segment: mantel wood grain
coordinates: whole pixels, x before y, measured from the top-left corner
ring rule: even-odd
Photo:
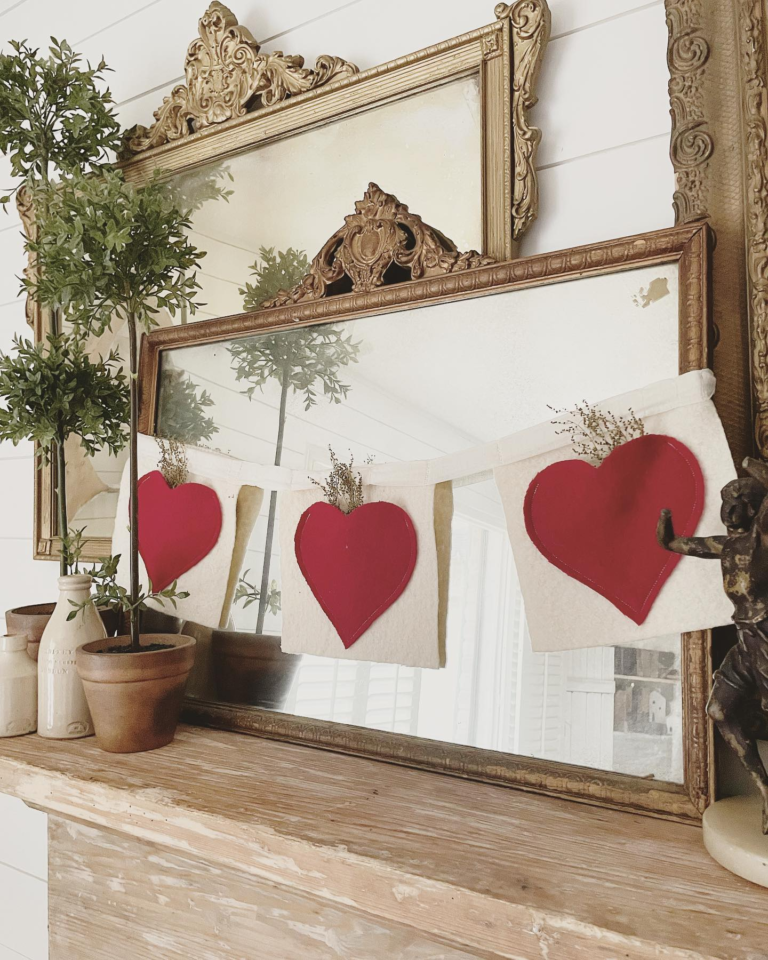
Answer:
[[[295,745],[186,726],[171,746],[156,753],[117,757],[100,752],[92,739],[59,743],[28,736],[0,743],[0,789],[57,816],[160,846],[188,860],[217,865],[341,908],[351,908],[476,952],[521,960],[616,960],[620,958],[755,960],[768,956],[767,892],[730,875],[708,859],[697,828],[451,778]]]

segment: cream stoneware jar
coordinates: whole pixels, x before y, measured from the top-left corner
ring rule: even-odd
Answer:
[[[0,637],[0,737],[12,737],[34,732],[37,726],[37,664],[27,655],[27,635]]]
[[[55,739],[72,739],[93,734],[93,726],[82,683],[76,671],[76,652],[81,645],[107,637],[102,620],[90,599],[91,576],[77,574],[59,578],[59,599],[52,616],[42,636],[38,660],[38,732],[40,736]],[[75,606],[86,601],[86,606],[72,619],[67,619]]]

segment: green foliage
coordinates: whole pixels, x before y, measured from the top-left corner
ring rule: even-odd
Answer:
[[[246,570],[240,579],[238,583],[234,599],[235,604],[244,600],[243,606],[246,610],[253,602],[259,602],[261,598],[261,592],[259,588],[249,582],[248,577],[251,570]],[[281,610],[281,592],[278,588],[276,580],[272,580],[269,586],[269,590],[264,604],[274,616]]]
[[[205,415],[205,410],[215,405],[214,401],[206,390],[197,391],[195,384],[181,370],[163,369],[158,416],[159,434],[166,438],[193,445],[198,444],[203,440],[210,441],[218,429],[213,418]]]
[[[29,250],[37,257],[38,275],[23,282],[29,293],[44,305],[59,309],[80,335],[101,335],[119,314],[148,331],[158,323],[155,318],[160,309],[167,309],[172,317],[183,307],[194,313],[197,306],[194,300],[199,285],[193,272],[203,255],[185,237],[191,221],[174,206],[160,179],[155,178],[139,190],[125,181],[121,171],[106,169],[96,176],[66,176],[51,196],[46,217],[38,226],[37,239],[26,242]]]
[[[108,151],[117,149],[120,139],[120,127],[112,108],[112,94],[103,86],[106,66],[103,60],[93,69],[65,43],[52,38],[48,57],[42,57],[25,42],[10,41],[11,52],[0,56],[0,152],[9,155],[12,175],[22,178],[30,186],[47,181],[54,171],[67,174],[87,171],[107,158]],[[9,203],[10,195],[0,197],[1,204]]]
[[[129,387],[115,351],[105,359],[94,362],[87,356],[82,343],[60,336],[48,336],[47,343],[35,343],[15,337],[13,354],[0,354],[0,440],[10,440],[14,445],[29,439],[37,442],[44,463],[50,460],[51,448],[73,434],[78,436],[86,453],[91,456],[106,447],[114,455],[123,448],[127,439],[125,426],[129,417]]]
[[[84,536],[85,527],[77,528],[70,527],[66,535],[61,537],[61,552],[64,559],[64,563],[68,571],[75,574],[79,573],[79,566],[83,551],[85,547],[86,539]]]
[[[238,291],[243,297],[243,310],[248,311],[259,309],[263,302],[274,297],[282,290],[288,290],[300,282],[308,272],[310,265],[305,251],[300,251],[293,248],[275,253],[273,248],[261,247],[259,252],[261,261],[257,261],[252,265],[251,270],[256,279],[255,283],[248,282]]]
[[[103,558],[99,565],[85,572],[93,578],[94,585],[93,596],[80,603],[69,601],[73,608],[68,615],[67,620],[72,620],[92,601],[97,608],[113,608],[128,614],[142,612],[149,609],[148,601],[155,601],[164,606],[167,601],[176,609],[178,600],[186,599],[190,594],[186,591],[178,591],[176,580],[163,591],[153,591],[150,583],[148,591],[141,591],[136,598],[131,598],[127,589],[117,584],[117,573],[121,555],[108,558]]]
[[[261,391],[270,378],[296,393],[302,393],[305,410],[309,409],[318,402],[318,390],[322,387],[322,395],[330,402],[340,404],[347,396],[350,387],[339,379],[339,372],[342,367],[357,361],[361,343],[353,343],[351,334],[345,335],[341,327],[333,325],[320,325],[272,334],[264,334],[233,342],[229,348],[237,381],[247,381],[250,385],[242,392],[251,399],[257,387]]]
[[[235,182],[229,167],[215,163],[199,169],[185,175],[172,177],[164,183],[164,187],[172,204],[186,216],[190,216],[210,201],[222,199],[228,202],[234,191],[226,187],[221,181]]]

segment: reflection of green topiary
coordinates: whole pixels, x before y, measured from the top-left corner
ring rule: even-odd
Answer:
[[[198,393],[195,385],[182,371],[169,369],[163,371],[158,416],[158,433],[163,437],[194,445],[204,440],[210,440],[218,430],[213,417],[205,416],[205,409],[214,406],[214,402],[207,390],[202,390]]]
[[[226,187],[221,181],[235,182],[228,165],[213,164],[182,176],[173,177],[165,183],[170,202],[187,217],[197,212],[209,201],[222,199],[228,202],[234,191]]]
[[[287,400],[290,392],[303,394],[304,410],[308,410],[322,398],[338,405],[347,397],[350,387],[339,379],[340,368],[357,361],[360,345],[338,325],[318,325],[272,334],[264,334],[233,342],[229,348],[237,381],[246,381],[249,385],[243,392],[251,399],[257,389],[262,390],[267,381],[276,380],[281,388],[274,465],[281,463],[287,414]],[[255,309],[262,302],[301,280],[310,267],[305,252],[292,249],[274,255],[274,248],[261,248],[262,263],[255,263],[252,269],[257,280],[256,284],[246,284],[244,307]],[[259,591],[259,608],[256,633],[262,632],[270,597],[269,576],[276,511],[276,492],[272,491],[270,502],[261,585]]]
[[[261,247],[259,252],[261,261],[257,261],[252,265],[251,270],[255,278],[255,283],[246,282],[244,287],[238,290],[243,297],[243,309],[247,311],[257,310],[263,302],[274,297],[282,290],[289,290],[303,279],[308,272],[310,266],[306,253],[292,248],[275,253],[273,248]]]
[[[58,518],[60,535],[66,541],[68,528],[64,482],[64,446],[68,436],[77,435],[86,455],[91,456],[105,448],[114,455],[127,443],[127,425],[129,417],[129,386],[114,350],[105,360],[92,361],[85,353],[82,343],[62,336],[49,336],[45,344],[14,338],[14,354],[0,354],[0,440],[9,440],[15,445],[26,439],[36,441],[42,464],[56,460]],[[61,575],[69,573],[67,550],[61,549]]]

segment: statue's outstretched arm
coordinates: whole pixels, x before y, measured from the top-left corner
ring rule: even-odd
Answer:
[[[671,513],[669,510],[662,510],[657,525],[657,540],[660,546],[669,551],[683,555],[707,559],[719,559],[726,539],[724,536],[702,537],[679,537],[675,536]]]

